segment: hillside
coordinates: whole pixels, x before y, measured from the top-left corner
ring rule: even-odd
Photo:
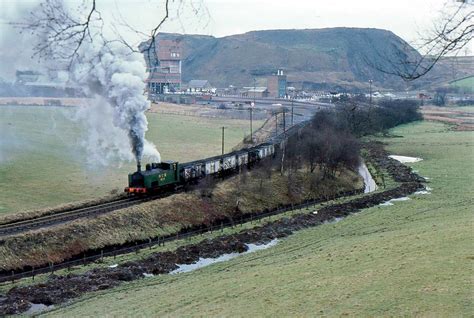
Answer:
[[[463,88],[463,92],[472,92],[473,86],[469,79],[474,75],[474,56],[449,56],[441,59],[433,69],[433,75],[431,76],[431,80],[434,86],[440,87],[445,86],[458,87]]]
[[[196,35],[160,34],[157,39],[179,39],[182,44],[184,58],[182,67],[183,81],[186,82],[192,79],[208,79],[214,86],[225,87],[229,85],[246,86],[253,85],[253,78],[257,78],[258,84],[266,85],[265,77],[273,73],[280,67],[287,73],[290,84],[299,88],[318,89],[366,90],[368,79],[374,79],[374,87],[405,89],[406,85],[400,78],[380,72],[373,65],[378,65],[387,70],[393,67],[390,61],[398,59],[401,53],[414,57],[420,57],[419,53],[398,36],[388,30],[353,28],[330,28],[326,29],[284,30],[253,31],[243,34],[217,38],[210,36]],[[439,69],[444,73],[446,67],[440,65]]]
[[[392,205],[381,205],[364,210],[337,223],[331,223],[301,231],[279,241],[275,247],[242,256],[188,273],[173,275],[160,275],[136,281],[109,291],[102,291],[88,295],[64,307],[57,307],[46,315],[50,317],[79,316],[204,316],[208,317],[237,316],[326,316],[330,317],[351,316],[361,317],[388,316],[457,317],[472,316],[473,309],[471,280],[472,274],[472,195],[468,189],[474,178],[472,160],[473,137],[471,132],[453,132],[441,123],[420,122],[395,128],[392,133],[400,138],[383,138],[392,154],[422,157],[422,161],[410,165],[422,175],[430,177],[429,194],[411,195],[409,200],[396,202]]]

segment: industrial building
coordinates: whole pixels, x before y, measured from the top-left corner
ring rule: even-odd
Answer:
[[[253,98],[264,98],[269,96],[269,92],[267,88],[265,87],[244,87],[244,90],[241,95],[244,97]]]
[[[147,89],[150,94],[161,94],[169,92],[174,92],[180,90],[181,86],[181,66],[182,50],[179,40],[155,39],[155,45],[151,47],[149,51],[144,49],[148,43],[142,45],[142,48],[147,64],[149,76],[147,80]]]
[[[277,74],[272,75],[267,78],[267,83],[268,95],[269,97],[278,98],[285,98],[286,96],[287,80],[286,74],[285,76],[282,69],[278,69]]]
[[[210,84],[208,80],[190,80],[188,84],[188,91],[194,93],[213,93],[215,92],[215,88]]]

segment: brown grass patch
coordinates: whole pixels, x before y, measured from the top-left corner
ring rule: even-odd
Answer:
[[[7,270],[21,268],[25,266],[38,266],[52,262],[57,263],[81,254],[90,249],[97,249],[175,233],[184,228],[210,223],[224,216],[230,217],[237,212],[245,214],[276,208],[282,205],[300,202],[305,199],[322,197],[342,191],[347,191],[361,186],[360,180],[356,173],[344,170],[335,180],[322,180],[316,172],[312,174],[301,171],[291,180],[277,172],[262,171],[255,169],[247,175],[239,175],[231,177],[217,184],[209,192],[200,189],[173,195],[156,201],[148,202],[89,219],[83,219],[58,226],[7,237],[0,242],[0,269]]]
[[[449,124],[454,125],[454,130],[461,131],[474,131],[474,112],[467,111],[459,108],[442,107],[428,106],[423,106],[421,110],[424,119],[428,121],[435,121]]]

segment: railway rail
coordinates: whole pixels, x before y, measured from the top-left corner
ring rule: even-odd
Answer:
[[[34,218],[33,219],[21,220],[0,225],[0,238],[10,235],[16,234],[66,223],[78,219],[86,217],[95,216],[125,208],[145,202],[161,198],[170,193],[163,193],[159,195],[144,197],[129,197],[120,199],[113,201],[85,207],[74,208],[68,210]]]
[[[52,214],[50,214],[29,219],[15,221],[3,224],[0,224],[0,239],[7,236],[27,232],[33,230],[59,225],[79,219],[103,214],[125,208],[145,202],[162,198],[171,194],[180,192],[182,190],[177,190],[175,191],[169,191],[154,195],[143,197],[129,197],[95,205],[84,207],[74,208]],[[280,142],[293,133],[294,133],[305,125],[306,121],[304,121],[293,125],[283,132],[276,136],[270,136],[267,140],[273,143]]]
[[[311,199],[298,204],[289,204],[273,209],[241,215],[239,218],[225,217],[207,226],[199,226],[191,228],[185,228],[175,233],[164,236],[151,238],[140,242],[132,242],[121,247],[114,246],[106,247],[75,256],[66,261],[55,264],[48,264],[34,268],[29,267],[14,271],[4,271],[0,270],[0,283],[10,282],[27,277],[34,277],[37,275],[56,271],[62,269],[69,269],[75,266],[85,265],[96,261],[106,257],[112,257],[133,252],[137,252],[143,249],[161,245],[182,239],[186,239],[215,231],[223,231],[224,228],[230,228],[250,222],[259,222],[266,218],[299,209],[307,209],[314,208],[318,204],[345,197],[356,195],[362,195],[365,189],[356,189],[347,191],[340,192],[330,197]]]

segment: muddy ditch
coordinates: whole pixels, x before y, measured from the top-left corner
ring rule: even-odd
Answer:
[[[369,158],[380,168],[388,171],[394,179],[401,183],[398,187],[383,192],[375,193],[343,203],[326,206],[313,213],[302,213],[274,221],[252,229],[244,230],[232,235],[221,236],[213,239],[206,239],[198,243],[180,247],[174,251],[161,252],[155,253],[142,260],[125,262],[112,268],[96,268],[81,274],[70,274],[62,276],[51,275],[46,282],[28,286],[13,287],[4,296],[0,295],[0,315],[17,314],[27,311],[33,305],[43,304],[45,306],[60,304],[89,292],[112,288],[124,282],[145,278],[144,274],[151,274],[155,275],[170,273],[178,268],[178,264],[192,264],[203,258],[215,258],[225,254],[246,252],[249,244],[267,244],[273,240],[286,237],[299,230],[319,225],[328,221],[341,218],[365,208],[372,207],[395,198],[404,197],[424,188],[424,179],[412,172],[410,168],[393,159],[388,158],[382,144],[378,143],[371,143],[364,146],[368,151]]]
[[[207,224],[199,223],[192,225],[184,226],[175,232],[162,236],[157,236],[139,240],[133,240],[118,244],[112,244],[96,249],[91,248],[68,257],[57,263],[49,263],[45,260],[41,265],[37,263],[34,268],[32,265],[27,265],[20,268],[7,268],[0,270],[0,282],[20,279],[25,277],[29,277],[44,273],[52,272],[62,269],[95,262],[103,257],[113,256],[114,257],[121,254],[127,254],[141,249],[176,240],[198,235],[203,233],[215,231],[223,228],[261,219],[266,217],[283,213],[287,211],[303,208],[331,200],[363,193],[363,189],[356,189],[354,190],[344,191],[327,196],[323,196],[313,199],[306,200],[298,204],[281,204],[273,208],[268,208],[260,211],[244,212],[238,210],[234,210],[230,213],[226,215],[215,215],[212,220],[208,220]]]

